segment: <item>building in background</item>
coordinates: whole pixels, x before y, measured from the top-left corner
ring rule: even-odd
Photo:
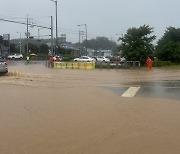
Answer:
[[[112,50],[99,50],[87,49],[87,55],[90,56],[103,56],[107,57],[108,56],[112,56]]]
[[[67,43],[66,38],[66,34],[61,34],[61,37],[58,37],[57,42],[58,42],[58,46],[60,46]]]
[[[10,34],[2,34],[4,35],[0,35],[0,55],[3,56],[8,56],[6,55],[10,54]]]

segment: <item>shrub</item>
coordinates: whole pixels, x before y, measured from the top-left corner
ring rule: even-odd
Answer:
[[[75,58],[74,57],[73,55],[65,55],[64,57],[63,55],[62,61],[71,61]]]
[[[172,65],[172,62],[170,61],[163,61],[159,60],[155,62],[154,61],[153,66],[157,67],[168,66]]]

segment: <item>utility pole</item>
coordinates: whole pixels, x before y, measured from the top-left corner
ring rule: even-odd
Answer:
[[[87,24],[85,24],[86,34],[86,57],[87,55]]]
[[[81,57],[81,32],[79,27],[79,54]]]
[[[21,33],[20,34],[20,54],[22,54],[22,44]]]
[[[28,14],[27,16],[27,35],[26,33],[27,37],[27,56],[29,53],[28,49],[29,51],[28,43],[29,39],[28,41],[29,36],[29,32],[28,27],[29,26],[28,19]]]
[[[98,39],[96,35],[96,39],[95,48],[95,55],[97,58],[97,41]]]
[[[19,44],[20,48],[20,55],[22,52],[22,44],[21,33],[20,32],[16,32],[20,34],[20,40]]]
[[[55,52],[56,52],[56,48],[58,45],[58,34],[57,21],[57,0],[49,0],[55,3],[56,11],[56,37],[55,50],[54,52]],[[57,53],[55,53],[53,53],[55,54]]]
[[[53,17],[51,15],[51,54],[54,54],[53,47],[54,43],[53,42]]]
[[[86,49],[85,54],[87,57],[87,24],[81,24],[76,26],[80,26],[84,25],[85,26],[86,36]]]
[[[57,0],[55,1],[56,9],[56,46],[58,46],[58,34],[57,21],[58,20],[57,17]]]
[[[111,50],[111,54],[113,54],[113,45],[112,36],[111,38],[111,45],[110,46]]]
[[[0,21],[8,22],[13,23],[25,25],[27,26],[27,30],[25,34],[27,39],[26,38],[27,44],[27,55],[29,52],[28,53],[29,50],[28,44],[29,34],[30,36],[29,30],[29,26],[39,27],[42,28],[49,29],[53,30],[52,26],[51,28],[49,27],[38,25],[30,23],[29,24],[29,19],[27,14],[27,21],[26,22],[22,22],[16,21],[5,19],[0,18]]]
[[[44,28],[38,28],[38,40],[40,40],[40,30]]]
[[[11,53],[10,46],[10,34],[8,34],[9,46],[9,55]]]

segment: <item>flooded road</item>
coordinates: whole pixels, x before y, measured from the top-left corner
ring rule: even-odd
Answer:
[[[5,154],[58,154],[62,153],[75,154],[112,154],[116,153],[131,154],[145,154],[159,154],[180,153],[180,144],[180,125],[179,121],[180,117],[180,100],[178,96],[175,98],[171,93],[179,93],[180,70],[160,69],[154,69],[148,73],[146,69],[128,70],[63,70],[49,69],[42,65],[15,65],[9,67],[10,76],[0,76],[0,153]],[[134,97],[122,97],[121,95],[130,87],[139,87],[140,87]]]
[[[120,85],[117,84],[116,86],[109,84],[111,85],[107,85],[103,86],[105,87],[117,94],[123,97],[124,93],[131,87],[135,88],[139,88],[138,89],[133,97],[137,97],[154,98],[163,98],[180,100],[180,80],[157,80],[153,81],[149,81],[131,82],[127,82],[126,84]]]

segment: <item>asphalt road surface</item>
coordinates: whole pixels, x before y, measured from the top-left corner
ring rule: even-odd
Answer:
[[[23,62],[16,65],[11,65],[9,68],[10,73],[6,76],[0,76],[0,153],[5,154],[121,154],[180,154],[180,121],[179,123],[180,115],[180,70],[176,69],[160,69],[154,68],[150,73],[144,68],[140,69],[100,70],[93,70],[49,69],[41,64],[35,64],[25,65]]]
[[[163,98],[180,100],[180,80],[156,80],[154,81],[149,81],[129,82],[123,85],[107,85],[103,86],[106,87],[110,90],[119,95],[123,97],[136,97],[155,98]]]

